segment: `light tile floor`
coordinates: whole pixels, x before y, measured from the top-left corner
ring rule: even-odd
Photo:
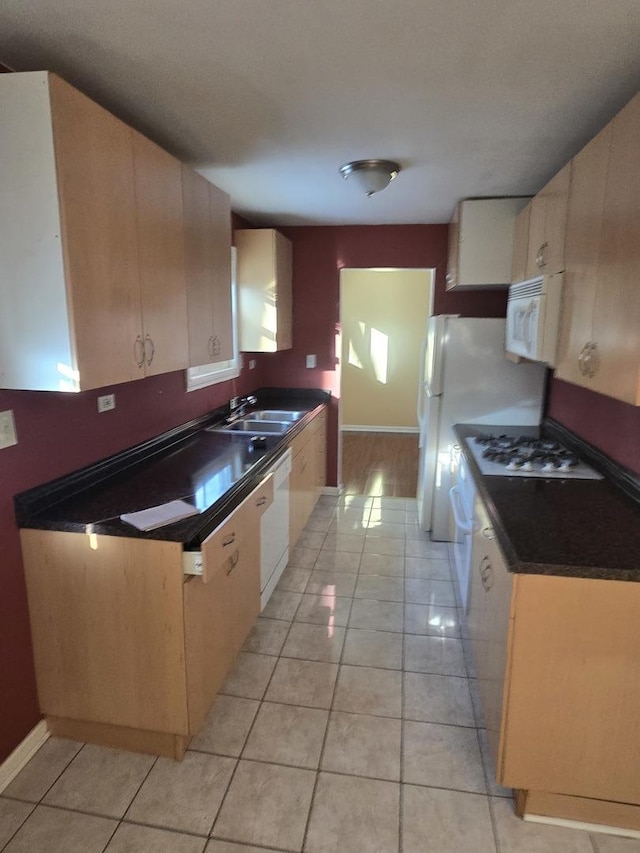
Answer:
[[[255,853],[266,850],[323,853],[640,853],[640,841],[522,822],[514,816],[509,792],[494,784],[478,712],[477,693],[445,545],[430,542],[417,528],[415,502],[401,498],[322,497],[268,606],[259,619],[202,730],[181,763],[50,738],[0,798],[0,850],[10,853]]]

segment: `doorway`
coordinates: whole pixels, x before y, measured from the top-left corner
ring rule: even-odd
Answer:
[[[416,497],[418,454],[417,392],[427,319],[433,311],[433,269],[383,269],[342,269],[340,280],[340,358],[341,370],[339,450],[339,482],[347,493],[381,496]]]

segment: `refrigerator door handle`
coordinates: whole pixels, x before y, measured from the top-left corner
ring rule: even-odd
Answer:
[[[426,333],[422,341],[419,370],[419,376],[417,392],[417,421],[420,428],[422,427],[424,419],[424,414],[423,399],[425,375],[425,362],[428,339]]]
[[[460,531],[468,533],[473,532],[473,523],[465,520],[462,515],[462,511],[460,493],[458,486],[453,486],[449,491],[449,498],[456,526]]]

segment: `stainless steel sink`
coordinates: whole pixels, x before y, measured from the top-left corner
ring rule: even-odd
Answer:
[[[264,432],[279,434],[284,432],[290,428],[291,422],[272,421],[248,419],[242,419],[226,427],[231,431],[254,433],[259,432],[266,433]]]
[[[241,419],[231,424],[209,427],[207,431],[218,432],[227,432],[244,433],[253,435],[260,434],[281,434],[287,431],[291,426],[291,422],[270,421],[247,419]]]
[[[251,412],[247,417],[252,420],[259,421],[271,421],[282,422],[286,421],[291,423],[300,419],[305,413],[300,411],[274,410],[263,409],[258,411]]]

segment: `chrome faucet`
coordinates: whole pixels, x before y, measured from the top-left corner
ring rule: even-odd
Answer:
[[[243,417],[246,413],[247,406],[257,404],[257,397],[249,394],[248,396],[239,398],[233,398],[230,404],[230,414],[234,419]]]

